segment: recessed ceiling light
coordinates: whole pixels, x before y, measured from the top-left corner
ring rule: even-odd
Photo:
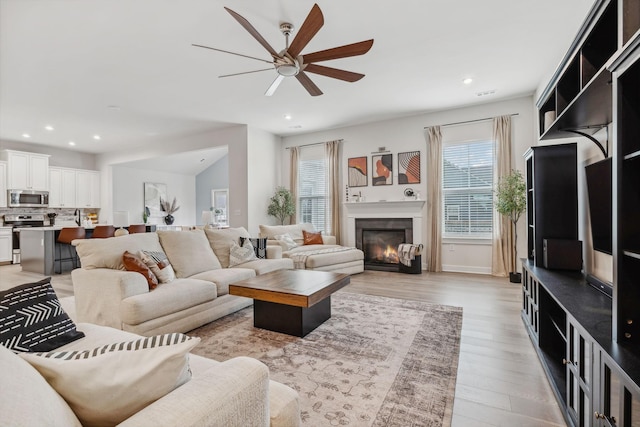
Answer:
[[[45,126],[45,129],[48,131],[53,131],[54,129],[54,127],[50,125],[46,125],[48,126]]]
[[[471,78],[465,78],[463,81],[464,84],[467,85],[471,84],[473,81],[473,79]]]
[[[76,144],[75,142],[71,141],[70,142],[69,140],[68,145],[73,146],[77,145]]]
[[[293,117],[289,114],[285,114],[284,117],[286,120],[291,120],[292,118]]]
[[[93,138],[95,140],[99,140],[101,139],[100,135],[94,135]]]
[[[28,135],[30,134],[24,133],[22,135],[23,138],[29,138],[32,136]]]

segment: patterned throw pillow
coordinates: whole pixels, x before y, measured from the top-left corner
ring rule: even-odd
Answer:
[[[165,253],[160,251],[150,251],[142,250],[139,255],[143,262],[148,266],[158,279],[160,283],[167,283],[173,281],[175,278],[175,273]]]
[[[191,379],[191,372],[189,366],[188,352],[200,342],[200,338],[191,337],[178,333],[173,333],[110,344],[92,349],[37,353],[21,353],[22,358],[29,362],[67,402],[83,425],[116,425]]]
[[[149,290],[152,290],[156,288],[158,284],[158,280],[156,276],[147,265],[143,262],[141,258],[127,251],[125,251],[123,255],[123,263],[127,271],[132,271],[137,272],[143,275],[148,282]]]
[[[243,245],[245,240],[249,240],[254,248],[255,254],[258,259],[266,259],[267,238],[250,238],[240,237],[240,244]]]
[[[310,245],[323,244],[323,240],[322,237],[321,232],[309,232],[304,230],[302,231],[303,237],[303,245]]]
[[[286,233],[287,234],[278,235],[274,235],[274,239],[284,243],[287,246],[287,250],[290,250],[298,246],[297,244],[293,239],[290,234]]]
[[[75,340],[84,337],[84,333],[77,331],[76,326],[62,308],[58,299],[50,283],[50,277],[38,282],[26,284],[0,292],[0,344],[16,352],[27,352],[50,351]]]
[[[249,239],[243,241],[243,245],[241,246],[234,242],[233,243],[230,249],[229,262],[229,267],[241,264],[257,259],[254,249]]]

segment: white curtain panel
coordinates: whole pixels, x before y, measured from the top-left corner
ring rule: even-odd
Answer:
[[[442,261],[441,257],[442,245],[442,140],[442,136],[440,126],[428,127],[426,132],[427,148],[427,212],[426,219],[427,243],[425,246],[425,253],[428,271],[438,272],[442,271]]]
[[[510,220],[494,210],[493,221],[492,256],[492,275],[502,277],[506,277],[509,272],[517,272],[517,266],[515,256],[513,252],[514,236],[513,228]],[[501,178],[510,174],[512,169],[511,154],[511,116],[501,116],[493,119],[493,137],[495,145],[494,178],[494,185],[497,185]]]
[[[340,139],[333,141],[329,141],[325,143],[325,152],[327,163],[328,185],[328,203],[330,226],[328,232],[336,237],[337,244],[341,243],[341,224],[340,219],[341,203],[340,180],[339,174],[340,168]]]
[[[297,223],[298,209],[297,199],[298,177],[298,169],[299,147],[290,147],[290,184],[289,188],[292,194],[292,197],[295,203],[296,211],[290,218],[290,224],[294,224]]]

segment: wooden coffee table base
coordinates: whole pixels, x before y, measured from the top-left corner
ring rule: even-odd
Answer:
[[[310,307],[301,307],[258,300],[254,300],[254,326],[260,328],[295,336],[301,337],[305,336],[331,317],[331,297],[329,296],[321,301]]]

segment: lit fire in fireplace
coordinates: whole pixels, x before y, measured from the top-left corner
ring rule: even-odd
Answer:
[[[397,253],[397,249],[387,244],[386,249],[382,246],[377,246],[375,249],[375,253],[373,253],[371,257],[373,261],[384,263],[399,263],[399,258]]]

